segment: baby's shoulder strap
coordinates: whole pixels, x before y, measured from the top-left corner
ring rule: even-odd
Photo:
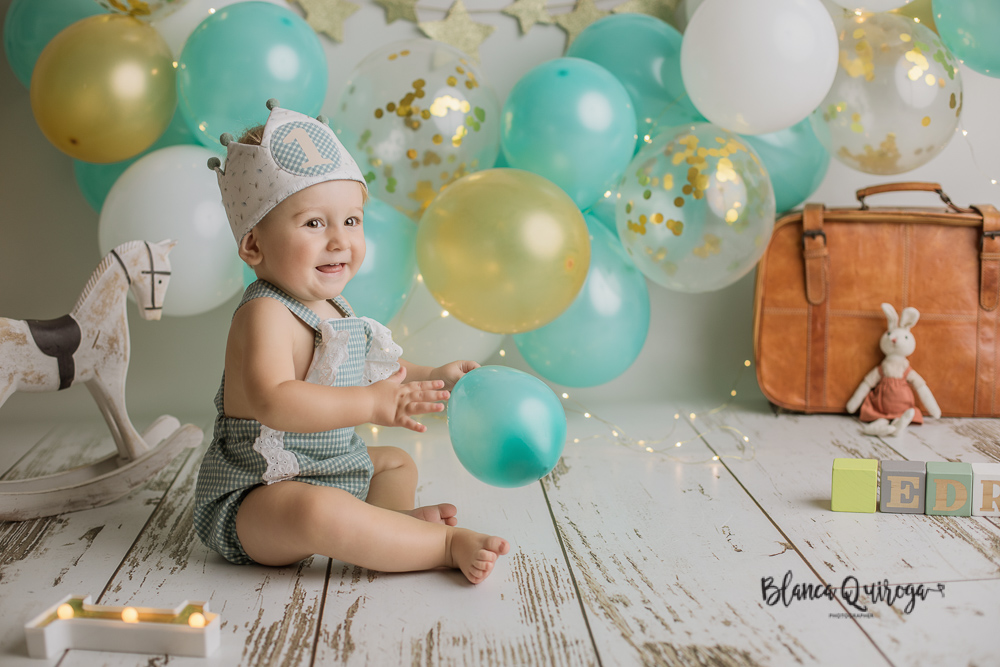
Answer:
[[[320,320],[314,311],[287,294],[283,290],[264,280],[258,279],[246,289],[237,310],[250,301],[257,298],[268,297],[279,301],[289,309],[292,313],[315,331],[318,339],[320,335]]]

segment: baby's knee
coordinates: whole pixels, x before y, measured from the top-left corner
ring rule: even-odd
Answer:
[[[405,451],[396,447],[387,446],[387,447],[372,448],[371,452],[373,461],[376,467],[376,472],[391,470],[404,470],[411,471],[415,473],[417,469],[416,464],[410,455]]]

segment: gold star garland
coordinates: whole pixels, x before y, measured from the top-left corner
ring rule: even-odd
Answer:
[[[344,27],[344,22],[347,18],[360,9],[360,5],[344,0],[293,0],[304,10],[307,23],[317,32],[322,32],[334,40],[339,42],[343,41]]]
[[[548,5],[546,0],[516,0],[501,10],[466,10],[462,0],[457,0],[446,10],[439,7],[419,6],[420,0],[372,0],[376,4],[384,9],[387,24],[400,19],[414,23],[430,38],[452,45],[479,61],[478,48],[494,30],[494,26],[478,23],[472,20],[471,14],[494,14],[498,12],[517,19],[521,34],[527,34],[536,24],[556,24],[567,34],[567,46],[590,24],[612,13],[638,13],[650,15],[670,23],[679,0],[627,0],[607,11],[597,7],[594,0],[577,0],[572,5],[564,3]],[[321,32],[338,42],[343,40],[344,21],[361,7],[347,0],[287,0],[301,6],[306,14],[306,20],[317,32]],[[427,11],[448,12],[444,20],[421,22],[416,13],[417,8]],[[571,11],[555,15],[549,14],[549,9],[562,9],[572,7]],[[116,3],[122,0],[104,0]]]
[[[375,4],[384,7],[387,23],[391,23],[398,19],[402,19],[417,24],[419,20],[416,14],[416,7],[418,0],[373,0]]]
[[[417,24],[423,33],[431,38],[453,46],[473,58],[476,62],[480,62],[479,49],[480,44],[495,30],[494,26],[474,22],[466,9],[462,0],[455,0],[443,21],[421,22]]]
[[[611,13],[600,9],[594,4],[594,0],[578,0],[570,13],[557,15],[552,17],[553,22],[560,26],[567,34],[567,41],[565,45],[569,46],[578,35],[590,24],[610,14]]]
[[[520,29],[522,35],[527,33],[536,23],[547,24],[552,23],[552,18],[547,11],[546,0],[517,0],[513,4],[501,10],[503,14],[514,17],[518,20]]]

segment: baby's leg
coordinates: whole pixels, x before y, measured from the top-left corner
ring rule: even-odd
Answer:
[[[366,502],[377,507],[400,511],[414,510],[415,494],[418,477],[416,464],[404,450],[394,447],[370,447],[368,451],[374,466],[374,470]]]
[[[510,547],[506,540],[458,528],[420,520],[406,514],[377,507],[360,500],[344,490],[291,481],[256,488],[248,494],[241,505],[236,521],[237,534],[248,555],[257,562],[266,565],[287,565],[317,553],[375,570],[394,572],[424,570],[442,566],[461,569],[470,581],[477,584],[489,575],[498,556],[508,553]]]
[[[366,502],[381,508],[405,512],[419,519],[452,526],[457,525],[457,510],[454,505],[446,503],[418,508],[414,509],[416,488],[418,476],[416,465],[412,458],[403,450],[395,447],[372,447],[368,450],[374,466],[374,472],[370,484]]]

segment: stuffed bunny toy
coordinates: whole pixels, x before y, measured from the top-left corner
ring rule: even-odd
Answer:
[[[916,344],[911,330],[919,318],[919,312],[913,307],[904,308],[901,320],[892,305],[884,302],[881,306],[888,323],[887,331],[880,337],[880,349],[886,355],[882,363],[867,374],[847,403],[847,411],[852,414],[860,408],[860,420],[866,423],[861,432],[870,435],[902,435],[909,424],[922,424],[923,416],[915,401],[913,389],[930,416],[936,418],[941,417],[941,410],[926,383],[909,365],[907,358],[915,349]]]

